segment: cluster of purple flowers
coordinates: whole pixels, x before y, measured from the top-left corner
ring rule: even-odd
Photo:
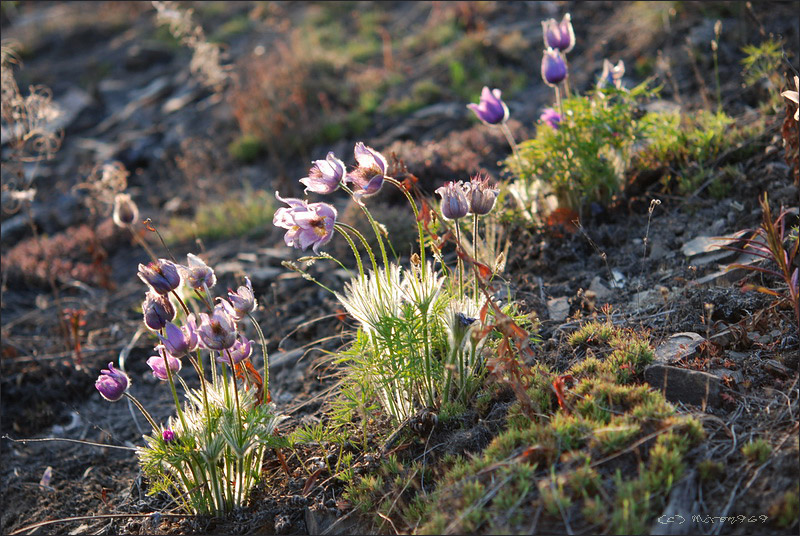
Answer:
[[[246,284],[228,292],[228,299],[218,298],[218,302],[211,313],[187,314],[182,327],[172,322],[176,319],[176,308],[171,299],[171,294],[180,299],[176,291],[184,283],[194,290],[208,292],[216,283],[215,273],[201,258],[188,253],[186,265],[180,265],[166,259],[161,259],[139,266],[138,276],[149,287],[142,306],[144,323],[149,330],[155,332],[160,342],[155,348],[156,353],[146,361],[154,376],[164,382],[182,369],[181,358],[201,348],[219,352],[216,361],[232,365],[241,362],[252,354],[252,342],[238,332],[236,322],[255,310],[257,304],[250,279],[245,278]],[[110,363],[108,370],[103,370],[95,385],[100,394],[109,401],[117,401],[125,394],[130,384],[129,377]]]
[[[575,45],[575,36],[569,13],[566,13],[560,23],[553,18],[542,22],[545,48],[541,68],[542,77],[547,85],[556,86],[568,76],[568,70],[565,58],[566,54],[572,50]]]
[[[357,203],[364,204],[362,200],[375,194],[381,189],[387,177],[388,163],[382,154],[360,142],[355,145],[354,154],[357,166],[348,173],[344,163],[331,152],[322,160],[314,161],[306,177],[301,178],[299,182],[306,186],[305,193],[312,192],[324,195],[332,193],[344,186],[350,185],[354,199]],[[320,248],[331,240],[338,213],[332,205],[320,202],[312,203],[296,198],[284,198],[276,191],[276,198],[289,206],[280,208],[274,213],[273,225],[287,230],[284,237],[286,245],[305,250],[311,247],[316,254]]]
[[[556,87],[568,77],[568,69],[566,61],[566,54],[574,48],[576,40],[570,14],[565,14],[560,23],[553,18],[542,22],[545,48],[541,65],[541,75],[544,82],[552,87]],[[479,119],[488,125],[502,125],[509,119],[509,110],[506,104],[501,100],[501,90],[483,87],[479,103],[471,103],[466,106],[474,112]],[[560,114],[551,108],[547,108],[539,119],[554,129],[558,129],[562,118]]]
[[[494,206],[499,190],[489,185],[489,176],[476,175],[466,184],[461,181],[452,181],[437,189],[436,193],[442,197],[441,206],[442,215],[448,220],[456,220],[471,214],[478,216],[488,214]]]

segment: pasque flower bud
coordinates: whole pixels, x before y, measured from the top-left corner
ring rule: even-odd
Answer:
[[[567,67],[557,50],[548,47],[543,56],[541,70],[542,77],[546,84],[551,86],[555,86],[565,79],[567,75]]]
[[[118,401],[122,397],[129,387],[130,381],[127,375],[123,372],[114,368],[113,362],[109,362],[108,369],[103,369],[95,384],[96,388],[105,399],[112,402]]]

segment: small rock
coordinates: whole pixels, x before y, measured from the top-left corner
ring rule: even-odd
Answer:
[[[611,272],[614,280],[610,282],[611,287],[616,288],[623,288],[626,279],[624,274],[618,270],[614,269]]]
[[[725,368],[716,368],[708,371],[709,373],[714,375],[724,381],[724,377],[729,377],[734,381],[736,385],[740,385],[744,382],[744,378],[743,374],[739,371],[732,370]]]
[[[688,358],[695,354],[698,347],[705,339],[699,334],[692,332],[681,332],[671,336],[657,347],[655,351],[655,361],[666,364],[672,364],[683,358]]]
[[[718,406],[720,401],[720,395],[722,384],[721,379],[714,375],[704,372],[680,368],[658,363],[646,367],[644,374],[645,380],[654,388],[662,391],[667,399],[672,402],[680,402],[702,406]]]
[[[653,260],[659,260],[664,258],[671,252],[659,241],[653,241],[651,247],[650,251],[649,258]]]
[[[560,298],[549,299],[547,303],[548,312],[551,320],[561,322],[567,318],[569,311],[569,303],[567,297],[558,297]]]
[[[286,367],[295,364],[306,351],[302,348],[298,348],[290,351],[274,353],[269,356],[270,373],[276,372]]]
[[[218,277],[223,276],[229,274],[237,275],[245,272],[244,266],[241,262],[235,261],[229,261],[227,262],[218,263],[214,268],[214,270]]]
[[[710,233],[716,234],[722,232],[724,229],[726,222],[725,218],[719,218],[713,222],[709,229]]]
[[[663,296],[660,291],[651,289],[649,290],[638,292],[631,297],[631,303],[640,309],[646,309],[649,307],[656,305],[663,305],[664,301]]]
[[[603,300],[607,299],[613,295],[613,292],[604,285],[603,286],[602,280],[599,276],[595,276],[592,281],[590,285],[589,290],[594,292],[598,300]]]
[[[785,378],[791,376],[791,370],[787,367],[776,360],[772,359],[768,359],[763,362],[764,369],[772,375]]]
[[[688,257],[693,257],[698,255],[712,252],[716,252],[724,245],[737,245],[748,231],[740,231],[731,235],[723,236],[699,236],[687,242],[682,246],[681,250],[684,255]]]
[[[266,266],[249,270],[248,274],[253,285],[259,286],[263,286],[267,285],[276,279],[280,275],[284,273],[286,269]]]

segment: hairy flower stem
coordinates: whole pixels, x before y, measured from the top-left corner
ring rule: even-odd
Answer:
[[[377,223],[372,216],[370,212],[366,207],[366,206],[357,201],[358,205],[367,218],[371,225],[374,233],[378,241],[379,247],[381,251],[382,259],[387,272],[387,282],[389,276],[388,267],[389,265],[388,258],[380,229]],[[342,186],[352,197],[354,192],[345,186]]]
[[[157,257],[154,252],[142,237],[138,234],[134,230],[132,225],[127,225],[127,227],[131,233],[132,236],[137,243],[143,247],[152,261],[157,262]]]
[[[365,276],[363,268],[362,258],[358,251],[356,246],[352,239],[345,229],[346,229],[345,225],[338,222],[333,226],[346,240],[350,246],[354,256],[357,263],[358,268],[361,282],[363,281]]]
[[[225,352],[227,354],[228,360],[232,370],[233,387],[237,412],[239,427],[239,431],[240,433],[243,429],[240,404],[239,400],[238,389],[236,379],[236,374],[235,367],[230,351],[226,349]]]
[[[476,260],[478,259],[478,215],[473,213],[473,255]],[[474,296],[474,300],[477,304],[478,300],[478,279],[477,274],[473,277]]]
[[[177,392],[173,378],[172,372],[168,362],[166,352],[163,352],[162,355],[167,373],[168,380],[173,397],[177,412],[182,425],[185,432],[189,430],[178,398]]]
[[[564,115],[560,90],[560,89],[557,84],[554,88],[556,97],[556,102],[559,113],[563,121]]]
[[[569,98],[571,94],[569,83],[569,71],[567,58],[565,53],[560,52],[560,54],[565,66],[567,74],[564,79],[565,91],[566,97]]]
[[[514,155],[519,171],[520,177],[523,169],[523,164],[519,154],[519,149],[517,144],[509,128],[505,122],[504,122],[499,125],[502,132],[506,138],[508,143],[512,150],[512,154]]]
[[[388,178],[387,176],[386,181],[392,184],[400,190],[405,195],[411,206],[414,214],[418,230],[422,276],[423,280],[426,278],[426,252],[424,242],[423,226],[420,218],[418,209],[415,202],[405,187],[399,182],[393,178]]]
[[[126,391],[124,394],[140,411],[148,421],[152,428],[155,433],[159,428],[152,417],[149,413],[136,398],[131,395]]]
[[[251,313],[247,313],[259,337],[262,348],[264,367],[263,379],[264,403],[268,403],[271,399],[269,392],[269,359],[266,341],[262,330],[259,324],[252,315]]]
[[[455,220],[456,237],[457,243],[456,247],[457,259],[458,276],[459,288],[459,297],[463,297],[464,293],[463,274],[464,270],[463,266],[463,262],[460,256],[458,256],[458,249],[461,248],[461,234],[459,222],[458,220]]]

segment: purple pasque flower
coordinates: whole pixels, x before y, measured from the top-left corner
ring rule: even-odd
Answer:
[[[194,351],[198,346],[198,339],[196,323],[194,314],[189,314],[185,326],[179,327],[171,322],[168,322],[165,329],[166,333],[166,337],[159,334],[158,336],[167,351],[172,355],[178,357],[182,356],[188,352]]]
[[[441,206],[442,215],[447,219],[453,220],[466,216],[469,210],[469,203],[465,191],[465,187],[462,181],[455,182],[451,181],[434,191],[442,197]]]
[[[110,362],[107,369],[103,369],[95,383],[95,387],[106,400],[113,402],[120,400],[130,385],[130,378],[122,371],[115,369],[112,362]]]
[[[232,308],[234,317],[239,321],[257,308],[257,304],[250,279],[245,277],[246,285],[239,286],[236,292],[229,290],[228,295]]]
[[[603,70],[597,84],[597,88],[601,89],[607,85],[611,84],[618,89],[622,89],[622,78],[625,72],[625,66],[623,61],[619,60],[615,67],[608,59],[603,59]]]
[[[567,74],[567,66],[558,51],[552,48],[547,48],[544,53],[542,61],[541,70],[542,77],[546,84],[554,87],[566,78]]]
[[[187,254],[187,266],[180,266],[182,272],[188,285],[193,288],[198,290],[202,290],[213,287],[216,283],[216,277],[213,270],[199,257],[191,253]]]
[[[165,443],[169,443],[175,440],[175,434],[173,430],[169,429],[164,429],[162,432],[162,439],[163,439]]]
[[[303,200],[292,198],[282,198],[276,191],[276,199],[287,204],[289,208],[283,207],[276,210],[273,219],[273,225],[287,229],[284,238],[286,245],[305,250],[311,245],[316,254],[320,246],[326,244],[331,240],[337,216],[337,210],[332,206],[325,203],[308,203]]]
[[[480,174],[471,178],[470,182],[466,186],[466,196],[469,207],[468,213],[479,215],[486,215],[491,211],[495,204],[499,189],[489,186],[489,176]]]
[[[488,124],[494,125],[504,123],[509,117],[509,111],[506,105],[501,99],[501,89],[496,89],[490,90],[487,86],[483,86],[479,104],[470,103],[466,106],[474,112],[479,119]]]
[[[145,264],[139,264],[138,271],[139,278],[151,288],[156,294],[164,295],[168,294],[179,286],[181,281],[181,277],[177,265],[169,260],[162,259]]]
[[[565,54],[571,51],[575,44],[575,37],[570,15],[566,13],[559,24],[556,20],[552,18],[546,21],[542,21],[543,31],[543,35],[545,47],[553,48]]]
[[[540,116],[540,120],[548,125],[555,130],[558,130],[560,127],[560,123],[562,119],[561,115],[555,110],[552,108],[546,108]]]
[[[129,194],[123,193],[118,193],[114,199],[114,203],[112,217],[113,222],[119,227],[126,227],[132,225],[138,218],[138,207]]]
[[[236,341],[231,348],[220,353],[220,355],[216,357],[216,362],[235,365],[248,358],[253,354],[253,342],[245,337],[240,337]]]
[[[361,198],[372,196],[380,190],[386,177],[388,166],[387,160],[382,154],[361,142],[357,142],[354,149],[354,155],[357,162],[358,166],[344,177],[344,181],[355,185],[354,192],[354,198],[357,203],[362,204]]]
[[[159,345],[155,347],[159,354],[150,357],[147,361],[147,365],[151,368],[153,375],[160,380],[167,381],[169,376],[167,370],[167,365],[172,373],[175,374],[181,370],[182,364],[179,358],[172,355],[167,351],[163,345]]]
[[[220,351],[231,347],[234,343],[236,339],[237,333],[235,322],[226,306],[231,307],[223,302],[216,305],[213,312],[209,315],[208,313],[200,313],[201,322],[197,329],[200,340],[204,347],[208,349]]]
[[[306,186],[305,191],[306,195],[309,191],[320,194],[329,194],[338,189],[345,175],[346,169],[344,163],[336,157],[333,152],[328,152],[325,160],[316,160],[310,169],[308,176],[300,179],[299,182]]]
[[[158,331],[164,328],[166,324],[174,319],[176,315],[176,311],[168,295],[160,295],[152,291],[147,291],[142,307],[145,325],[152,331]]]

